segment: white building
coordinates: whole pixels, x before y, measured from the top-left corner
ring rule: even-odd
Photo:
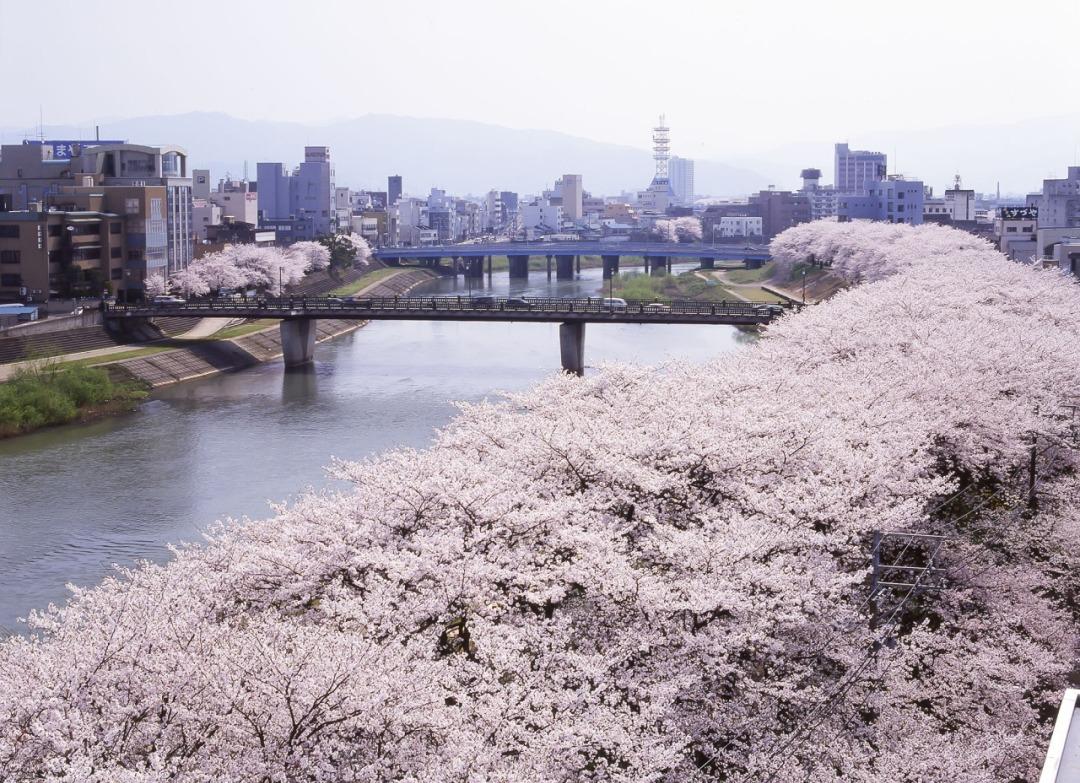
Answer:
[[[812,220],[818,220],[832,217],[837,214],[837,197],[836,189],[832,186],[824,186],[820,184],[821,170],[814,168],[808,168],[801,171],[803,185],[799,192],[807,197],[810,203]]]
[[[206,198],[192,198],[192,225],[196,236],[196,240],[200,242],[208,239],[207,230],[208,226],[219,226],[222,222],[222,212],[220,207]]]
[[[1038,249],[1035,234],[1039,220],[1039,209],[1032,207],[1000,207],[994,225],[994,232],[999,244],[999,251],[1015,260],[1027,261],[1036,255]]]
[[[578,174],[564,174],[562,178],[556,182],[555,192],[561,196],[563,213],[566,218],[572,220],[580,220],[583,214],[583,195],[582,176]]]
[[[1040,227],[1073,227],[1080,226],[1080,166],[1069,166],[1066,179],[1044,179],[1042,192],[1038,197],[1038,222]]]
[[[834,186],[837,192],[847,194],[865,194],[874,183],[885,180],[887,172],[887,157],[884,153],[861,150],[851,150],[847,143],[836,143],[834,157],[835,169]]]
[[[544,200],[520,206],[520,224],[526,231],[538,234],[558,232],[562,227],[564,212],[562,205],[554,205]]]
[[[975,221],[975,206],[976,198],[974,190],[960,189],[959,177],[957,177],[956,187],[945,191],[944,198],[945,205],[950,209],[949,213],[953,221]]]
[[[715,225],[715,232],[718,237],[761,237],[763,232],[763,225],[761,216],[722,216]]]
[[[694,160],[673,156],[669,162],[669,183],[675,199],[675,203],[681,205],[688,205],[693,203],[695,198],[694,167]]]

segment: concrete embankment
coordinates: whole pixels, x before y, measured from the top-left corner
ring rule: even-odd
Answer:
[[[186,347],[125,360],[109,365],[111,372],[127,376],[155,388],[224,372],[243,369],[259,363],[275,360],[282,356],[281,335],[277,324],[267,329],[240,337],[196,343]],[[426,270],[403,270],[397,274],[381,280],[360,292],[376,296],[403,295],[417,286],[432,279],[434,275]],[[320,343],[354,331],[367,322],[341,319],[318,320],[316,341]]]

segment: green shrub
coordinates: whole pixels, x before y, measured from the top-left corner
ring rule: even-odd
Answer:
[[[81,409],[120,399],[132,399],[142,396],[139,392],[126,386],[113,383],[104,369],[76,365],[65,367],[58,367],[52,363],[40,362],[20,370],[11,381],[0,385],[0,436],[16,434],[49,425],[71,422],[78,418]]]

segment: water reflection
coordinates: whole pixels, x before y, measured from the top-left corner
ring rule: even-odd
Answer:
[[[522,390],[559,369],[558,324],[501,324],[397,321],[376,323],[317,348],[315,364],[285,373],[280,361],[164,389],[131,414],[86,425],[62,427],[0,442],[0,625],[13,626],[30,608],[65,599],[64,583],[94,584],[109,572],[110,564],[167,558],[166,542],[198,539],[206,526],[225,516],[266,516],[269,501],[285,500],[307,487],[329,485],[323,467],[334,457],[358,459],[399,446],[423,446],[455,413],[454,400],[478,401],[501,390]],[[658,362],[670,359],[703,360],[733,348],[748,338],[729,326],[591,324],[586,339],[586,359],[591,367],[606,361]],[[504,272],[472,286],[493,292],[545,296],[600,295],[602,270],[591,268],[574,281],[550,281],[535,270],[528,281],[510,281]],[[435,280],[424,293],[468,293],[468,283],[461,278]]]

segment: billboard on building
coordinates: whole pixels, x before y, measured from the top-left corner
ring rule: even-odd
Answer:
[[[123,144],[124,140],[27,140],[23,143],[43,146],[45,150],[44,160],[67,160],[80,155],[83,147]]]

